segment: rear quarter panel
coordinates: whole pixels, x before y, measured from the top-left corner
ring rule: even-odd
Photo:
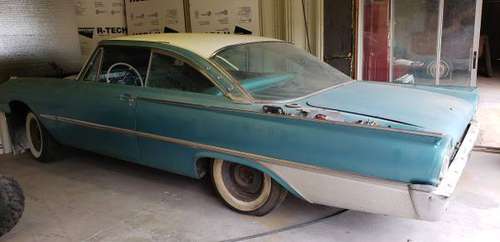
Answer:
[[[300,119],[291,117],[258,113],[254,111],[244,111],[235,107],[196,106],[154,103],[138,100],[137,130],[141,132],[179,139],[278,159],[367,176],[409,183],[430,184],[437,184],[440,170],[445,151],[449,147],[450,139],[446,137],[421,135],[407,132],[397,132],[384,129]],[[155,150],[161,149],[161,145],[157,144]],[[191,168],[186,167],[182,173]],[[153,150],[144,152],[151,154]],[[149,164],[153,166],[161,166],[157,164]]]

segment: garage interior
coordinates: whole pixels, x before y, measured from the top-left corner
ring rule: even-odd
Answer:
[[[497,25],[500,17],[500,0],[271,0],[234,0],[235,8],[244,6],[252,10],[244,16],[253,19],[234,24],[229,20],[230,28],[207,24],[200,19],[204,12],[214,13],[224,8],[228,1],[218,0],[125,1],[121,0],[36,0],[16,1],[0,0],[0,84],[13,76],[67,77],[78,73],[99,41],[128,34],[187,32],[205,32],[225,34],[242,33],[275,38],[291,42],[355,79],[396,83],[477,87],[481,93],[477,118],[481,124],[481,133],[447,212],[439,222],[420,221],[310,204],[294,196],[288,196],[282,206],[268,216],[256,217],[235,213],[220,203],[206,180],[199,181],[162,171],[82,151],[70,149],[63,160],[47,164],[37,162],[28,152],[13,155],[4,124],[0,122],[0,173],[16,178],[25,192],[26,202],[25,213],[17,226],[0,241],[497,241],[500,236],[500,134],[500,29]],[[165,17],[158,13],[159,9],[167,13]]]

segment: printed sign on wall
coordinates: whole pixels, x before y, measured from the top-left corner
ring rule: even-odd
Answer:
[[[126,0],[127,23],[129,34],[168,33],[185,32],[185,20],[183,0]]]
[[[222,0],[190,0],[190,15],[192,31],[197,32],[224,33],[228,34],[232,33],[247,34],[260,35],[260,25],[259,0],[234,0],[230,1]]]
[[[78,30],[83,58],[85,61],[97,45],[99,41],[118,36],[125,35],[127,34],[127,30],[125,16],[125,7],[124,0],[75,0],[75,5],[78,24]]]

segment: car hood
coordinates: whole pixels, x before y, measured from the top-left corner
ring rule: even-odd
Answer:
[[[451,135],[455,142],[459,141],[474,115],[475,109],[473,104],[463,99],[448,95],[397,85],[384,84],[371,82],[354,81],[308,98],[307,103],[309,106],[367,116],[373,118],[377,118],[410,126],[414,129]]]

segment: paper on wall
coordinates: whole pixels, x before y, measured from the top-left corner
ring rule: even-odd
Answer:
[[[126,15],[129,34],[143,34],[158,33],[181,32],[186,32],[185,24],[184,7],[183,0],[131,0],[126,2]]]
[[[234,0],[230,1],[220,0],[190,0],[190,13],[192,32],[199,32],[222,33],[228,34],[237,32],[240,33],[260,35],[260,25],[259,4],[259,0]]]
[[[75,10],[77,15],[78,29],[80,39],[81,51],[83,56],[83,60],[87,59],[97,45],[99,41],[127,34],[127,28],[125,16],[125,7],[124,0],[75,0]]]

